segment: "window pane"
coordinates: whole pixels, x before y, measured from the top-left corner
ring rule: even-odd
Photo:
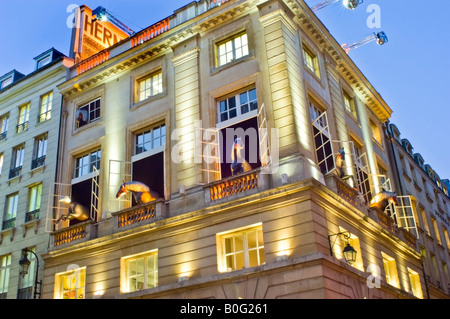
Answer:
[[[244,268],[245,268],[245,261],[244,252],[241,252],[236,254],[236,265],[235,269],[238,270]]]

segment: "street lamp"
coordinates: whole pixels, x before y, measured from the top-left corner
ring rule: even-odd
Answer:
[[[33,299],[40,299],[41,294],[42,282],[43,281],[38,281],[39,261],[38,257],[33,251],[28,249],[29,248],[26,248],[22,250],[23,255],[21,259],[19,260],[20,270],[20,275],[24,276],[29,273],[28,272],[31,262],[27,257],[28,252],[32,253],[35,257],[36,263],[35,280],[34,285],[34,290]],[[39,293],[38,290],[38,284],[39,286]],[[37,298],[37,295],[39,295],[39,298]]]
[[[334,234],[328,236],[330,247],[330,252],[332,257],[333,255],[333,248],[335,243],[338,236],[342,236],[347,240],[347,244],[346,246],[343,250],[343,254],[344,258],[349,265],[351,265],[356,261],[357,251],[350,245],[349,240],[351,236],[352,235],[348,232],[342,232]],[[334,242],[332,244],[331,241],[331,237],[335,236]]]

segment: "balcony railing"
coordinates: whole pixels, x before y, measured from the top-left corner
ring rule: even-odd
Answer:
[[[16,219],[15,217],[7,220],[4,220],[2,224],[2,230],[11,229],[15,227],[15,223]]]
[[[32,162],[31,169],[35,169],[44,165],[45,164],[45,160],[46,156],[44,156],[46,155],[42,156],[38,158],[32,160]]]
[[[9,175],[9,179],[12,179],[20,175],[22,168],[22,166],[20,166],[15,168],[14,168],[10,170]]]
[[[0,141],[3,140],[5,140],[7,136],[7,131],[3,132],[0,134]]]
[[[117,216],[117,228],[121,229],[133,225],[141,225],[147,222],[154,221],[165,216],[165,205],[163,200],[159,200],[146,204],[132,207],[128,209],[119,212],[113,213],[113,216]]]
[[[39,217],[40,209],[37,209],[26,213],[25,222],[28,222],[34,220],[39,219]]]
[[[77,75],[78,75],[91,69],[103,63],[108,60],[109,60],[110,56],[110,50],[106,49],[78,63],[77,68]]]
[[[209,188],[210,200],[213,201],[232,196],[238,194],[245,193],[249,191],[258,187],[258,175],[257,171],[253,171],[244,175],[240,175],[233,177],[220,181],[213,183]]]
[[[21,123],[16,126],[16,132],[19,133],[28,129],[28,121]]]

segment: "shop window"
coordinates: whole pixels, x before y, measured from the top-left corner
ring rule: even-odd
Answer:
[[[55,290],[54,288],[55,295],[55,299],[85,299],[86,275],[86,268],[85,267],[81,268],[77,268],[63,273],[59,273],[55,275]]]
[[[79,128],[87,124],[95,121],[99,119],[100,117],[101,103],[101,99],[99,98],[95,100],[94,100],[89,103],[78,108],[76,112],[76,127]]]
[[[249,51],[248,38],[246,33],[240,33],[222,41],[218,42],[216,45],[216,66],[219,67],[249,55]]]
[[[262,225],[260,223],[259,225],[231,231],[226,233],[217,234],[218,260],[218,267],[219,272],[228,272],[245,268],[254,267],[265,263],[264,245]]]
[[[147,253],[121,258],[121,292],[126,293],[157,287],[158,285],[158,250],[147,252]]]

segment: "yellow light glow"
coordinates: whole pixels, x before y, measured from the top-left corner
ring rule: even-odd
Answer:
[[[284,240],[279,240],[277,243],[277,251],[276,256],[279,257],[284,256],[288,256],[292,254],[292,240],[290,239],[282,239]]]

